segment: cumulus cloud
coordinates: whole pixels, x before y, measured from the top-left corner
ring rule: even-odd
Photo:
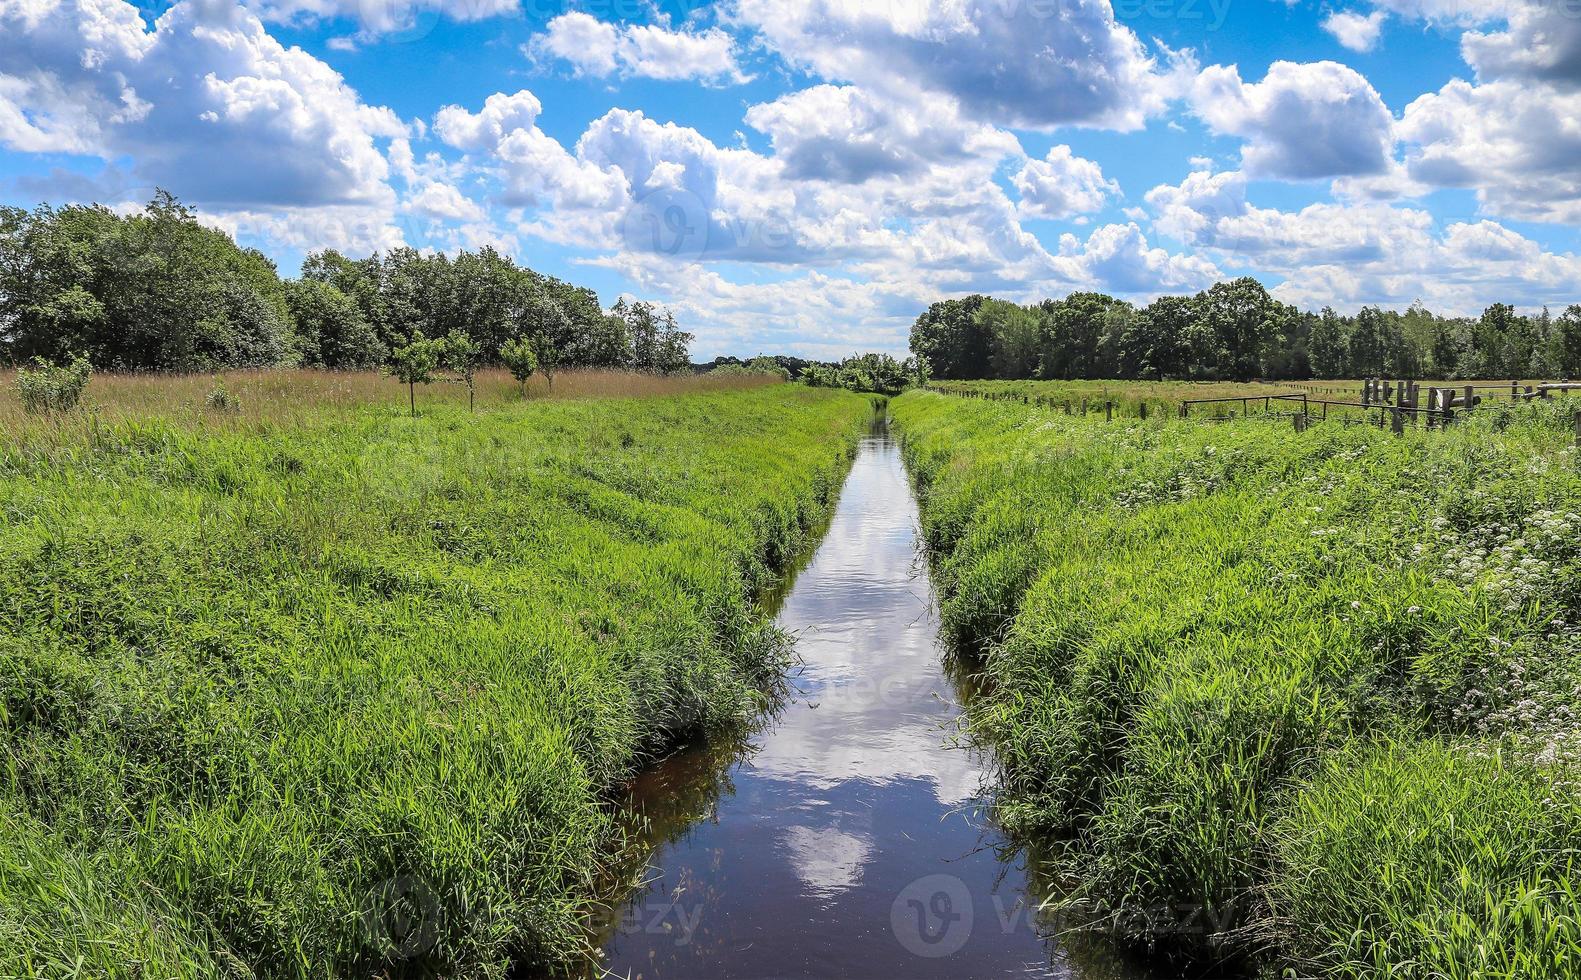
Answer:
[[[1332,35],[1345,48],[1359,52],[1371,52],[1378,42],[1386,15],[1384,11],[1376,10],[1364,15],[1353,11],[1335,11],[1327,15],[1321,23],[1322,28]]]
[[[1021,215],[1032,218],[1064,219],[1101,210],[1108,198],[1120,194],[1119,184],[1105,177],[1096,162],[1074,155],[1068,145],[1057,145],[1041,160],[1029,160],[1011,180],[1019,195]]]
[[[1549,83],[1569,89],[1581,88],[1581,9],[1563,0],[1529,0],[1512,3],[1507,16],[1507,30],[1496,32],[1469,31],[1462,38],[1461,48],[1464,58],[1476,71],[1480,79],[1528,79]]]
[[[1493,214],[1520,219],[1569,222],[1581,221],[1581,106],[1581,92],[1509,80],[1476,85],[1457,79],[1409,104],[1399,126],[1400,137],[1407,145],[1405,165],[1411,179],[1433,185],[1476,189],[1482,208]]]
[[[1147,297],[1166,292],[1194,292],[1204,288],[1223,276],[1212,261],[1202,256],[1172,254],[1160,247],[1151,247],[1135,222],[1123,225],[1113,224],[1096,229],[1083,244],[1074,235],[1066,234],[1061,239],[1060,262],[1068,265],[1072,279],[1124,295]]]
[[[999,156],[1020,153],[1019,142],[1010,133],[963,120],[946,106],[890,101],[853,86],[817,85],[747,109],[746,123],[769,136],[776,157],[784,166],[787,177],[860,183],[876,176],[899,176],[917,173],[934,163],[962,160],[985,155]]]
[[[1180,62],[1161,66],[1130,30],[1117,22],[1108,0],[1079,0],[1053,5],[975,0],[922,0],[918,2],[865,4],[841,0],[735,0],[731,20],[752,29],[788,62],[831,80],[850,82],[905,98],[914,98],[918,88],[958,100],[967,115],[991,124],[1046,129],[1067,123],[1134,129],[1161,111],[1180,88]]]
[[[570,63],[578,74],[602,78],[615,74],[664,80],[696,80],[711,84],[742,83],[751,80],[738,64],[734,38],[716,26],[700,32],[675,31],[659,25],[633,25],[615,26],[583,12],[573,11],[555,17],[526,48],[534,58],[561,60]]]
[[[254,16],[238,8],[200,7],[184,2],[169,8],[149,31],[132,6],[120,0],[0,0],[0,130],[0,144],[25,152],[66,152],[110,159],[130,157],[134,182],[165,186],[193,202],[237,209],[261,205],[392,205],[388,166],[375,141],[404,135],[406,126],[389,110],[366,105],[335,71],[302,50],[280,45]]]
[[[1553,254],[1516,232],[1490,221],[1452,223],[1441,229],[1428,211],[1377,204],[1317,203],[1295,211],[1256,207],[1246,200],[1246,176],[1236,172],[1212,174],[1199,171],[1178,185],[1162,185],[1146,194],[1158,230],[1191,246],[1285,279],[1273,292],[1286,301],[1313,308],[1329,305],[1350,310],[1368,304],[1403,306],[1420,299],[1442,313],[1476,313],[1494,297],[1526,305],[1571,299],[1581,260],[1570,254]]]
[[[1328,178],[1386,173],[1392,160],[1393,118],[1377,92],[1363,76],[1347,66],[1328,61],[1302,64],[1280,61],[1273,64],[1261,83],[1245,84],[1234,66],[1213,66],[1200,72],[1191,95],[1193,110],[1216,133],[1241,137],[1245,142],[1242,152],[1242,167],[1252,176],[1294,179]]]

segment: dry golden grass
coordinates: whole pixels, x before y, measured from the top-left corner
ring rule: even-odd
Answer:
[[[407,412],[407,386],[377,371],[330,371],[307,369],[256,369],[192,375],[96,373],[84,397],[84,406],[108,418],[186,417],[195,422],[285,423],[328,410],[388,406],[391,411]],[[661,376],[612,370],[575,370],[556,373],[552,386],[541,376],[530,379],[524,392],[507,371],[492,368],[478,373],[476,409],[485,411],[526,400],[596,398],[639,398],[745,389],[779,382],[771,377],[697,375]],[[0,427],[11,429],[38,423],[24,413],[16,390],[14,370],[0,371]],[[437,405],[466,406],[468,393],[462,383],[439,381],[417,389],[418,412]],[[208,407],[208,397],[220,381],[240,406],[235,412],[219,412]]]

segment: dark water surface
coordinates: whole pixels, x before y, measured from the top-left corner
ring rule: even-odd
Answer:
[[[647,880],[606,926],[604,975],[665,980],[721,978],[879,978],[1068,977],[1103,980],[1128,976],[1108,963],[1089,962],[1041,936],[1028,907],[1026,872],[977,807],[986,761],[955,743],[956,725],[968,684],[947,672],[927,569],[917,549],[917,509],[896,444],[881,432],[863,440],[825,538],[782,600],[777,622],[800,637],[793,698],[780,714],[748,737],[682,750],[633,785],[630,811],[646,818],[639,855],[647,857]]]

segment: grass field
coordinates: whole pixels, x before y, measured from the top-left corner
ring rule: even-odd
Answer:
[[[218,422],[199,406],[209,379],[96,379],[89,392],[100,413],[10,426],[0,447],[0,859],[0,977],[305,977],[451,974],[502,976],[513,959],[539,970],[579,955],[580,914],[611,838],[605,793],[680,735],[755,713],[776,685],[787,644],[753,604],[824,511],[871,411],[863,397],[788,385],[699,394],[695,383],[561,375],[556,394],[667,393],[675,397],[514,400],[497,378],[473,415],[455,388],[422,399],[422,417],[407,419],[404,390],[368,376],[318,376],[316,392],[273,372],[234,382],[243,410]]]
[[[193,423],[241,421],[295,422],[326,409],[405,408],[408,397],[407,387],[381,372],[270,368],[182,375],[100,373],[93,378],[84,400],[84,407],[107,418],[161,418]],[[659,376],[636,372],[584,369],[556,372],[552,383],[539,373],[520,386],[504,369],[480,369],[476,377],[478,410],[486,410],[521,404],[522,400],[633,397],[639,398],[753,389],[777,382],[776,378],[748,375],[689,375]],[[418,388],[416,396],[419,413],[431,407],[466,407],[469,398],[463,384],[436,376],[435,382]],[[27,426],[37,421],[24,413],[16,391],[14,370],[0,370],[0,427]],[[220,412],[209,407],[208,396],[220,384],[237,400],[236,409]]]
[[[1268,396],[1306,394],[1308,398],[1347,402],[1360,402],[1363,384],[1361,380],[1316,380],[1281,382],[1228,382],[1079,380],[1075,381],[932,381],[930,388],[944,393],[1038,403],[1079,414],[1084,403],[1089,414],[1104,414],[1106,403],[1113,403],[1115,414],[1138,417],[1143,403],[1151,410],[1173,415],[1185,401],[1220,399],[1221,403],[1192,406],[1192,415],[1223,416],[1234,414],[1293,411],[1295,406],[1274,401],[1268,406],[1261,400]],[[1419,381],[1422,390],[1441,386],[1459,391],[1468,385],[1475,386],[1488,404],[1508,399],[1509,379],[1481,381]],[[1525,380],[1519,384],[1535,386],[1543,381]],[[1247,405],[1238,404],[1238,399],[1248,399]]]
[[[1274,419],[1211,425],[1156,417],[1105,424],[1044,407],[914,391],[890,403],[921,495],[925,536],[937,569],[945,627],[958,643],[981,650],[992,693],[970,712],[973,735],[996,746],[1001,768],[1000,815],[1011,828],[1050,849],[1074,886],[1061,912],[1165,950],[1204,956],[1244,955],[1272,975],[1437,978],[1552,978],[1581,976],[1581,505],[1570,405],[1494,406],[1447,430],[1394,436],[1374,428],[1320,423],[1301,435]]]

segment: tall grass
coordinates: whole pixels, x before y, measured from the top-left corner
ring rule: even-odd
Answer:
[[[1301,435],[1279,422],[1090,421],[1045,408],[916,392],[891,402],[921,494],[925,534],[939,572],[945,626],[958,641],[983,646],[993,694],[971,712],[973,733],[995,745],[1002,768],[1001,815],[1013,829],[1055,846],[1079,887],[1067,902],[1113,930],[1174,951],[1259,953],[1269,969],[1373,977],[1576,976],[1581,939],[1572,869],[1581,835],[1581,627],[1571,621],[1581,592],[1581,486],[1568,415],[1559,404],[1484,410],[1456,429],[1396,437],[1372,428],[1321,424]]]
[[[225,371],[219,374],[94,374],[84,401],[106,418],[159,418],[211,423],[224,418],[209,409],[209,396],[220,383],[239,403],[239,419],[288,424],[328,409],[405,408],[406,387],[377,370],[335,371],[312,369],[268,368]],[[488,410],[517,404],[525,400],[630,397],[657,397],[750,389],[778,382],[777,378],[760,375],[657,375],[628,371],[581,369],[557,372],[551,381],[538,374],[521,387],[504,368],[477,371],[477,407]],[[466,406],[468,399],[465,385],[438,379],[433,384],[417,387],[418,408]],[[14,427],[28,423],[15,385],[15,371],[0,370],[0,426]]]
[[[431,403],[419,419],[403,418],[399,405],[346,409],[334,394],[239,425],[146,418],[17,429],[0,449],[0,698],[0,976],[308,977],[428,974],[502,976],[513,959],[542,970],[574,958],[598,866],[612,839],[606,792],[682,734],[754,714],[786,657],[785,642],[753,604],[826,509],[869,411],[858,396],[784,386],[666,398],[533,401],[478,413]],[[245,409],[261,400],[239,383]]]

